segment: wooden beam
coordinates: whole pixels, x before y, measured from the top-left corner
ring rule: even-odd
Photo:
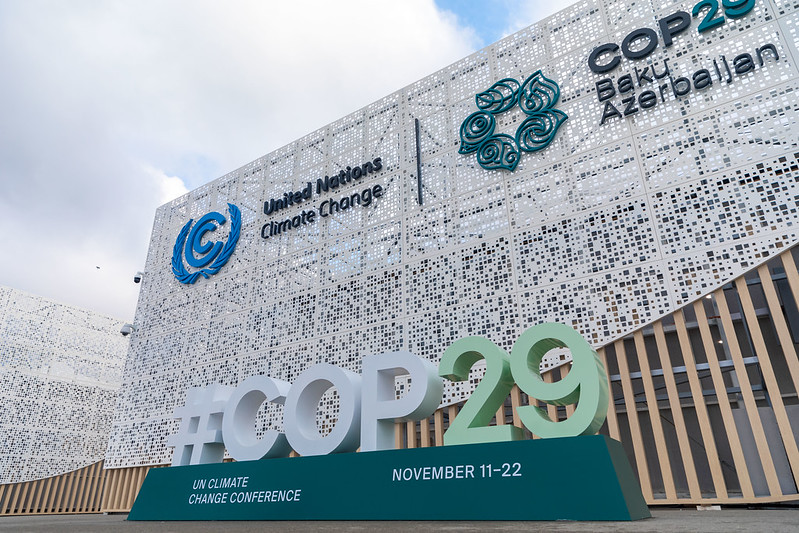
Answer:
[[[666,499],[677,503],[677,498],[671,463],[660,416],[660,410],[656,396],[642,330],[638,329],[634,334],[634,341],[645,394],[647,408],[653,433],[657,454],[657,458],[663,481]]]
[[[759,414],[749,378],[732,321],[723,288],[713,292],[727,342],[726,346],[731,356],[743,399],[746,413],[754,436],[755,442],[771,495],[782,495],[782,492]]]
[[[754,493],[736,425],[734,420],[728,395],[716,352],[716,347],[711,334],[703,300],[697,300],[693,305],[712,379],[728,442],[732,453],[734,465],[744,498],[754,497]]]
[[[654,334],[657,346],[657,350],[663,373],[669,403],[682,460],[682,468],[686,475],[690,498],[694,500],[701,500],[702,496],[695,464],[688,437],[688,432],[683,415],[682,408],[666,340],[661,319],[653,324]]]
[[[729,498],[718,452],[710,421],[701,383],[696,365],[696,358],[693,351],[682,310],[673,313],[673,317],[686,372],[697,417],[716,495],[719,501],[727,502]]]
[[[623,392],[626,411],[636,463],[643,496],[648,504],[654,500],[651,480],[641,431],[638,416],[634,390],[632,384],[623,340],[617,340],[614,344]]]

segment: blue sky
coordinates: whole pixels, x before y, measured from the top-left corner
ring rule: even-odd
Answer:
[[[0,11],[0,183],[0,284],[126,320],[133,320],[139,285],[132,283],[133,273],[144,268],[156,207],[377,100],[571,3],[513,0],[454,1],[450,0],[360,0],[269,2],[258,0],[103,0],[3,0]],[[360,28],[359,39],[346,38],[345,28]],[[363,65],[370,65],[373,76],[363,76]]]
[[[449,11],[456,15],[460,24],[472,28],[475,32],[480,41],[480,47],[486,46],[520,29],[549,16],[575,2],[577,0],[484,0],[480,1],[466,0],[435,0],[436,5],[443,10]]]
[[[477,2],[453,0],[436,0],[436,4],[442,9],[450,11],[457,15],[461,23],[474,28],[483,45],[487,45],[503,37],[505,30],[509,28],[508,18],[511,14],[510,6],[511,2],[500,0],[488,0]]]

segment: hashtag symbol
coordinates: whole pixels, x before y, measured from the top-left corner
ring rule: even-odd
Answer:
[[[222,433],[222,420],[224,409],[234,388],[217,384],[213,384],[206,387],[195,387],[187,390],[186,405],[175,409],[173,417],[181,419],[178,431],[168,437],[167,446],[174,447],[172,466],[179,466],[222,462],[225,448]]]

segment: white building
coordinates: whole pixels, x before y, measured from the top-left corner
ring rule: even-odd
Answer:
[[[795,411],[799,378],[794,341],[796,281],[791,252],[765,264],[798,242],[799,124],[797,120],[799,6],[787,0],[752,0],[709,13],[715,2],[585,0],[183,196],[157,210],[124,381],[105,462],[116,478],[172,459],[165,439],[178,428],[172,414],[190,387],[216,383],[234,385],[250,375],[263,374],[290,381],[309,365],[324,361],[358,371],[363,355],[404,349],[435,362],[455,339],[480,334],[507,350],[525,328],[544,321],[573,324],[607,361],[615,404],[605,430],[626,445],[649,503],[764,502],[796,500],[799,457]],[[478,371],[467,384],[448,384],[441,412],[398,438],[404,447],[438,442],[438,434],[479,380]],[[525,137],[530,120],[561,122],[545,139]],[[323,429],[334,422],[333,396],[319,411]],[[505,422],[515,423],[512,407],[528,400],[517,392],[508,399]],[[211,262],[188,261],[183,250],[191,245]],[[219,213],[201,232],[186,234],[208,213]],[[280,426],[279,411],[266,410],[263,422]],[[505,169],[491,169],[493,141]],[[180,283],[203,268],[214,270],[190,284]],[[507,111],[489,97],[509,97]],[[481,128],[492,129],[494,137],[484,144]],[[332,185],[343,170],[344,184]],[[479,102],[489,111],[477,116]]]
[[[0,432],[4,444],[0,453],[0,485],[24,482],[71,472],[103,460],[129,342],[119,332],[123,322],[0,285],[0,405]]]

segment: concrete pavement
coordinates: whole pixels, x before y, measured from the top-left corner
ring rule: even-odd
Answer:
[[[436,532],[469,533],[488,532],[657,532],[768,533],[799,532],[799,509],[756,510],[733,508],[711,511],[657,508],[652,510],[653,518],[634,522],[420,522],[416,521],[382,522],[128,522],[125,515],[75,515],[0,517],[0,532],[29,533],[93,533],[97,532],[154,533],[201,533],[222,531],[234,533],[255,532],[273,532],[288,533],[313,531],[326,532],[364,532],[379,531],[386,533],[411,531],[415,533]]]

